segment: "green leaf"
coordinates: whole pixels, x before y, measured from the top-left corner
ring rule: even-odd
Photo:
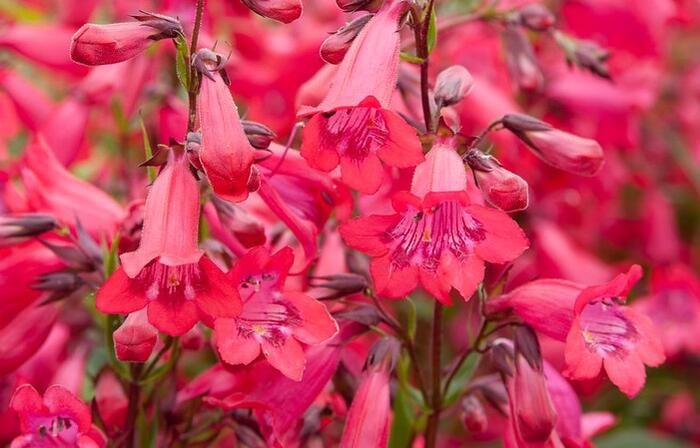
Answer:
[[[428,54],[430,54],[434,48],[436,44],[437,40],[437,35],[436,12],[434,7],[430,15],[430,20],[428,28],[427,39],[427,44]]]
[[[393,418],[388,448],[407,448],[411,446],[414,432],[413,423],[416,417],[409,400],[407,390],[403,387],[399,387],[394,399],[393,412]]]
[[[142,132],[143,142],[146,159],[147,160],[151,159],[153,156],[152,146],[151,146],[149,137],[142,116],[139,117],[141,130]],[[147,169],[148,177],[150,182],[154,181],[157,175],[156,168],[152,166],[148,166]]]
[[[595,439],[597,448],[690,448],[692,445],[682,441],[661,435],[655,432],[643,429],[633,428],[629,429],[616,431]]]
[[[120,238],[120,234],[116,233],[109,247],[108,248],[106,244],[103,239],[102,247],[103,255],[103,271],[105,279],[109,278],[116,269],[118,265],[118,250]]]
[[[408,304],[407,327],[406,326],[408,336],[411,341],[415,340],[415,336],[417,325],[417,311],[415,303],[411,298],[407,296],[406,301]]]
[[[118,97],[114,97],[111,103],[111,108],[116,125],[119,131],[119,133],[124,134],[128,133],[129,129],[129,121],[124,112],[122,104]]]
[[[411,63],[419,65],[423,63],[425,59],[403,52],[400,53],[400,58],[405,61]]]
[[[139,444],[138,446],[146,448],[153,447],[153,448],[157,447],[156,443],[158,431],[158,418],[159,412],[154,413],[154,417],[151,422],[147,418],[143,408],[139,410],[136,422],[139,436]]]
[[[455,403],[464,391],[472,375],[476,368],[481,355],[477,353],[471,353],[457,372],[454,378],[450,384],[445,396],[444,405],[446,407],[450,406]]]
[[[189,91],[189,77],[190,73],[189,66],[189,47],[186,39],[182,36],[178,36],[175,40],[176,50],[177,48],[176,61],[176,71],[178,79],[186,91]]]

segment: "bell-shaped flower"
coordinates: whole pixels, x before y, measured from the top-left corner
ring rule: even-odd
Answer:
[[[392,199],[395,215],[373,215],[352,220],[341,225],[339,231],[348,245],[372,256],[370,269],[378,294],[399,299],[414,290],[419,283],[438,300],[444,303],[451,303],[449,293],[454,286],[466,301],[471,297],[484,276],[484,262],[505,263],[514,260],[528,247],[528,240],[515,222],[503,212],[471,203],[466,191],[466,173],[461,157],[455,152],[453,139],[438,140],[427,156],[426,161],[415,169],[411,192],[397,192]]]
[[[93,425],[90,408],[71,392],[62,386],[56,385],[49,386],[42,397],[32,385],[24,384],[15,391],[11,399],[10,406],[18,415],[22,434],[13,440],[12,448],[49,447],[57,446],[64,447],[102,447],[106,445],[106,438],[97,427]]]
[[[226,83],[220,74],[206,66],[199,66],[203,73],[200,92],[197,103],[197,116],[201,127],[202,143],[199,153],[199,160],[215,193],[224,199],[234,202],[239,202],[246,199],[250,190],[254,190],[258,171],[253,166],[255,151],[245,134],[236,106]],[[214,57],[204,53],[199,57],[202,61],[207,57]]]
[[[301,153],[312,167],[329,172],[340,165],[342,181],[359,192],[371,194],[377,191],[384,178],[384,169],[381,162],[394,167],[405,168],[417,165],[424,160],[420,142],[414,129],[388,107],[397,84],[400,44],[398,26],[399,20],[406,8],[406,3],[399,0],[388,0],[354,40],[335,73],[328,93],[317,107],[302,107],[299,111],[299,117],[311,117],[304,129]]]
[[[318,345],[334,336],[338,330],[337,323],[330,315],[324,304],[301,292],[286,290],[284,286],[289,270],[293,263],[293,251],[287,247],[271,255],[266,247],[256,247],[243,256],[231,271],[230,276],[238,286],[243,305],[241,314],[234,318],[217,318],[215,324],[217,348],[224,362],[235,365],[251,363],[262,353],[271,365],[289,378],[298,381],[303,377],[306,361],[302,344]]]
[[[240,312],[240,299],[235,286],[223,272],[198,249],[199,191],[197,182],[191,173],[187,159],[183,154],[176,154],[173,149],[168,156],[168,162],[152,185],[146,201],[143,229],[139,247],[137,251],[121,254],[121,265],[98,291],[96,301],[97,310],[107,313],[131,313],[147,307],[148,321],[159,330],[170,335],[182,335],[201,319],[211,325],[215,317],[234,317]]]

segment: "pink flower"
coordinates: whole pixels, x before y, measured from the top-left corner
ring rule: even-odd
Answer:
[[[549,124],[524,114],[512,113],[504,116],[502,121],[504,126],[530,147],[537,156],[545,162],[559,169],[575,174],[587,176],[594,176],[601,168],[604,161],[604,156],[601,146],[594,140],[583,138],[554,128]]]
[[[453,286],[465,300],[469,299],[483,278],[484,262],[503,263],[514,260],[528,247],[528,242],[518,225],[503,212],[470,203],[466,191],[466,173],[461,158],[454,150],[450,141],[438,141],[428,155],[426,161],[415,169],[411,192],[397,192],[391,202],[396,213],[392,215],[374,215],[355,219],[341,225],[339,231],[348,245],[370,255],[372,259],[370,269],[378,294],[390,297],[402,297],[414,290],[419,283],[438,300],[450,304],[450,291]]]
[[[627,274],[620,274],[609,283],[584,289],[576,299],[574,306],[574,318],[571,329],[567,335],[565,352],[566,366],[565,375],[575,379],[595,378],[603,368],[613,384],[630,397],[635,396],[643,387],[645,380],[644,364],[651,366],[659,366],[665,359],[662,345],[657,336],[651,320],[645,315],[631,308],[621,306],[629,290],[642,276],[641,266],[633,265]]]
[[[239,202],[246,199],[250,190],[256,188],[257,171],[253,166],[255,150],[249,142],[244,132],[237,109],[227,85],[219,74],[206,72],[202,77],[201,88],[197,103],[197,113],[202,135],[202,146],[198,157],[215,193],[224,199],[234,202]]]
[[[239,260],[230,273],[231,277],[238,286],[243,302],[242,314],[234,318],[218,318],[215,323],[217,349],[225,363],[249,365],[262,353],[270,364],[289,378],[297,381],[301,380],[306,363],[302,344],[318,345],[334,336],[338,330],[337,324],[322,303],[301,292],[285,290],[284,285],[289,270],[293,263],[293,254],[291,248],[285,248],[272,255],[262,246],[251,250]]]
[[[122,324],[113,334],[114,348],[118,360],[125,362],[144,362],[148,360],[156,344],[158,337],[158,331],[154,326],[149,323],[146,309],[142,309],[129,314]]]
[[[58,446],[75,447],[102,447],[106,445],[106,439],[99,429],[92,424],[90,408],[72,393],[60,385],[53,385],[48,388],[42,397],[31,384],[24,384],[15,391],[9,406],[18,414],[22,434],[13,440],[11,448],[50,447]]]
[[[94,65],[113,64],[131,59],[141,53],[153,42],[161,39],[177,37],[182,31],[179,21],[170,17],[148,13],[131,16],[138,21],[132,22],[105,24],[84,24],[73,36],[70,49],[71,60],[86,65]]]
[[[40,299],[29,307],[24,309],[5,325],[0,325],[0,374],[4,375],[15,370],[36,353],[47,338],[52,328],[58,314],[57,308],[51,304],[42,306]]]
[[[700,281],[692,270],[682,264],[676,264],[666,267],[662,267],[652,270],[651,279],[651,290],[649,295],[635,302],[632,306],[650,317],[658,331],[667,356],[672,357],[684,352],[696,354],[700,352]]]
[[[131,313],[147,307],[149,322],[162,332],[172,335],[183,335],[200,319],[212,324],[214,317],[235,317],[240,310],[240,299],[236,288],[224,273],[198,249],[199,196],[198,183],[191,174],[186,156],[170,152],[167,164],[153,183],[146,201],[144,222],[140,245],[137,251],[121,254],[122,265],[97,292],[96,305],[99,310],[106,313]]]
[[[109,370],[104,370],[99,376],[95,388],[95,399],[97,411],[101,420],[104,424],[107,435],[118,434],[121,429],[127,424],[128,400],[124,390],[116,376]]]
[[[243,3],[254,12],[264,17],[276,20],[283,23],[289,23],[299,18],[302,13],[302,4],[300,0],[243,0]]]
[[[342,179],[348,186],[364,193],[375,193],[383,181],[384,171],[381,161],[391,166],[402,168],[414,166],[423,160],[421,146],[414,129],[408,125],[395,113],[388,108],[397,82],[400,40],[397,28],[399,19],[405,10],[406,3],[399,1],[387,1],[382,8],[365,26],[353,42],[334,76],[329,92],[316,108],[302,107],[299,112],[300,117],[312,116],[304,129],[301,153],[312,167],[328,172],[340,165]]]

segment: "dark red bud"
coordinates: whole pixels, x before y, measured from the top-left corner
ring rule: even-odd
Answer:
[[[259,15],[268,18],[284,23],[289,23],[299,18],[302,12],[302,4],[300,0],[242,0],[245,5],[254,12]]]
[[[73,272],[65,271],[59,271],[39,275],[31,286],[33,289],[45,291],[65,292],[64,293],[75,291],[83,285],[83,282],[79,276]]]
[[[240,120],[247,138],[253,147],[257,149],[266,149],[269,147],[270,143],[274,141],[276,134],[269,128],[261,123],[244,120]]]
[[[543,362],[539,342],[535,333],[530,327],[523,325],[516,326],[514,339],[516,356],[522,356],[534,370],[541,372],[543,368]]]
[[[532,131],[545,131],[553,129],[553,127],[547,123],[525,114],[515,113],[511,113],[504,116],[501,121],[504,127],[512,132],[517,134]]]
[[[366,278],[360,275],[352,273],[342,273],[340,274],[336,274],[324,276],[312,277],[310,284],[314,287],[330,289],[336,292],[332,297],[325,297],[325,299],[342,297],[353,294],[359,293],[365,291],[369,286]]]
[[[362,10],[372,12],[376,12],[382,5],[384,0],[336,0],[338,7],[345,12],[354,12]]]
[[[325,39],[320,48],[320,55],[323,60],[332,64],[339,64],[342,60],[356,37],[373,16],[373,14],[367,14],[353,20],[337,30]]]
[[[36,213],[27,213],[29,214],[7,215],[0,216],[0,241],[9,238],[30,237],[39,235],[46,232],[54,229],[58,227],[56,220],[52,215]]]
[[[365,363],[365,369],[383,369],[388,372],[393,370],[399,358],[401,350],[401,343],[395,338],[387,336],[380,339],[371,347]]]
[[[550,29],[555,24],[556,19],[552,12],[543,5],[534,3],[536,4],[530,4],[523,7],[518,11],[518,17],[520,24],[534,31],[542,32]]]
[[[491,359],[495,367],[502,375],[509,376],[513,376],[514,372],[513,365],[514,367],[514,353],[512,343],[511,341],[500,338],[494,341],[490,351]]]
[[[473,86],[473,78],[467,69],[460,65],[454,65],[440,72],[437,77],[434,92],[435,103],[440,107],[450,106],[459,102],[470,92]]]

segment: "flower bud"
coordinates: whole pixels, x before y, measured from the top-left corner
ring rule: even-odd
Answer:
[[[454,65],[444,70],[438,74],[436,81],[434,97],[436,104],[440,107],[450,106],[459,102],[470,92],[473,86],[473,78],[467,69],[460,65]]]
[[[367,14],[353,20],[337,30],[325,39],[320,48],[320,55],[323,60],[331,64],[339,64],[343,59],[346,53],[354,40],[366,24],[373,16],[373,14]]]
[[[523,325],[518,325],[515,330],[515,335],[514,339],[516,355],[522,356],[532,368],[542,372],[543,367],[543,363],[538,340],[536,334],[530,327]]]
[[[578,42],[573,54],[574,62],[577,65],[588,70],[596,75],[606,79],[610,79],[610,73],[606,63],[610,56],[610,52],[602,48],[594,42],[585,40]]]
[[[604,156],[602,148],[595,140],[583,138],[554,128],[550,125],[527,115],[514,113],[505,115],[502,120],[503,126],[512,132],[522,141],[528,145],[541,160],[559,169],[575,174],[585,176],[593,176],[600,170],[604,161]]]
[[[157,329],[149,323],[146,308],[129,314],[124,322],[113,334],[114,345],[117,358],[121,361],[128,362],[144,362],[148,360],[154,348],[157,341],[158,333]]]
[[[34,213],[26,213],[28,214],[10,215],[6,215],[0,216],[0,247],[9,244],[14,244],[25,238],[36,236],[54,229],[58,226],[57,222],[53,216],[48,214]]]
[[[384,2],[381,0],[336,0],[337,5],[342,11],[350,13],[358,11],[363,10],[371,12],[376,12],[382,4]]]
[[[260,123],[245,120],[241,120],[242,126],[248,140],[253,147],[257,149],[267,149],[277,135],[270,128]]]
[[[514,25],[508,25],[502,34],[506,64],[511,78],[514,84],[521,89],[530,90],[539,90],[544,82],[544,78],[536,58],[532,47],[524,32],[518,27]]]
[[[490,204],[506,212],[513,212],[523,210],[527,208],[529,200],[528,185],[526,181],[519,176],[502,167],[498,160],[475,149],[471,149],[464,158],[472,169],[474,178],[484,197]]]
[[[463,398],[461,402],[461,412],[462,420],[466,428],[473,433],[477,434],[485,432],[488,428],[488,420],[483,406],[476,396],[471,394]]]
[[[302,12],[302,4],[300,0],[242,0],[247,7],[260,16],[268,18],[284,23],[289,23],[299,18]]]
[[[528,28],[533,31],[543,32],[549,30],[554,25],[556,21],[555,17],[549,9],[542,5],[534,3],[536,4],[530,4],[523,7],[517,13],[520,25]]]
[[[84,24],[73,36],[70,51],[70,55],[73,61],[85,65],[96,65],[113,64],[131,59],[143,51],[154,41],[169,38],[174,38],[183,33],[180,22],[174,18],[157,14],[142,12],[142,14],[131,16],[138,21],[132,22],[105,24]]]
[[[83,282],[77,274],[67,271],[57,271],[43,274],[37,277],[35,282],[31,286],[32,288],[37,290],[67,293],[73,292],[82,286]]]
[[[344,273],[338,274],[324,276],[312,277],[312,281],[311,286],[333,290],[336,292],[330,297],[325,297],[326,299],[333,298],[337,298],[362,292],[369,286],[366,278],[358,274],[350,273]]]

